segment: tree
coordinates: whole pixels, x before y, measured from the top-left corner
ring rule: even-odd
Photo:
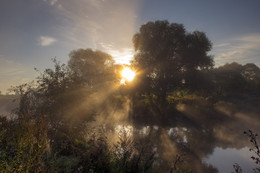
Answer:
[[[82,84],[86,84],[91,87],[95,86],[99,84],[103,84],[114,79],[115,72],[113,67],[115,67],[114,65],[114,61],[111,55],[108,54],[101,51],[94,51],[91,49],[80,49],[72,51],[69,55],[70,59],[68,65],[70,68],[78,78],[80,78]]]
[[[192,33],[187,32],[182,24],[170,23],[167,21],[157,21],[153,22],[149,22],[141,26],[139,32],[133,36],[133,43],[136,52],[134,58],[133,63],[138,70],[143,71],[140,73],[143,79],[149,83],[145,86],[148,86],[147,90],[151,90],[161,99],[165,99],[168,92],[172,91],[172,89],[185,83],[187,85],[191,85],[193,81],[192,80],[196,74],[195,72],[203,69],[207,69],[213,67],[213,61],[212,57],[207,55],[207,52],[211,50],[211,44],[204,32],[196,31]]]
[[[246,90],[245,89],[247,85],[246,81],[242,74],[243,70],[244,67],[242,65],[235,62],[229,64],[228,63],[224,65],[214,69],[213,72],[214,80],[217,94],[220,95],[225,95],[237,93],[241,93]]]
[[[250,63],[249,63],[243,66],[242,76],[246,79],[244,80],[246,80],[248,85],[247,87],[248,91],[255,95],[258,94],[259,96],[260,92],[259,93],[260,89],[260,68],[254,64]]]
[[[245,65],[244,64],[242,74],[246,80],[251,81],[255,80],[259,80],[260,78],[260,71],[259,67],[252,63],[249,63]]]

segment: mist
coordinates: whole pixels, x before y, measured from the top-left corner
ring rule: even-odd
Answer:
[[[6,171],[29,172],[201,172],[220,172],[219,164],[208,158],[214,158],[218,150],[241,152],[248,148],[248,155],[255,156],[251,158],[235,157],[225,163],[229,165],[224,171],[230,172],[241,166],[241,159],[247,163],[253,163],[259,159],[258,140],[255,134],[260,131],[259,123],[260,119],[260,68],[251,62],[244,65],[235,62],[215,67],[213,55],[208,54],[213,46],[205,33],[200,31],[188,32],[182,24],[165,21],[152,21],[142,25],[139,30],[133,37],[134,55],[130,64],[119,64],[109,49],[96,50],[96,47],[83,49],[79,48],[70,52],[68,62],[64,64],[53,58],[53,67],[38,73],[38,77],[32,82],[11,88],[12,95],[0,95],[1,110],[0,145],[1,149],[0,170]],[[102,21],[104,26],[96,27],[97,31],[121,21],[116,12],[125,10],[121,3],[112,4],[108,8],[116,9],[109,14],[107,21]],[[116,35],[111,34],[103,35],[94,31],[88,31],[93,33],[90,39],[105,40]],[[92,15],[92,6],[102,11],[101,1],[86,1]],[[62,11],[70,8],[81,9],[77,4],[66,2],[59,7]],[[259,162],[241,168],[247,172],[259,168]],[[135,26],[135,21],[130,20],[127,25],[123,25],[128,34]],[[122,71],[126,68],[131,71],[131,80],[127,80],[127,74],[122,75]],[[125,35],[117,34],[122,40],[116,44],[124,44]],[[86,24],[78,19],[76,27],[82,27]],[[73,17],[82,16],[80,9]],[[11,108],[14,116],[8,115]],[[100,20],[97,15],[95,20]],[[91,25],[90,21],[85,25]]]

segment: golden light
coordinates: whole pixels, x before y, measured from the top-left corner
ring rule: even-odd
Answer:
[[[121,80],[121,84],[125,84],[126,81],[132,81],[134,78],[136,74],[135,73],[135,72],[128,67],[125,67],[121,73],[121,75],[123,78]]]
[[[123,77],[120,82],[121,84],[125,84],[126,81]]]

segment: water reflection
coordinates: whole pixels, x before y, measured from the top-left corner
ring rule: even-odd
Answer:
[[[129,125],[117,125],[115,128],[115,132],[116,132],[118,136],[126,135],[127,137],[131,137],[133,134],[133,126]]]
[[[242,132],[250,128],[256,132],[260,132],[260,128],[259,124],[260,120],[259,114],[260,110],[253,108],[248,105],[229,105],[225,103],[219,103],[209,108],[207,104],[203,105],[188,106],[184,104],[176,106],[178,110],[172,115],[165,115],[161,123],[158,119],[147,124],[147,120],[143,125],[140,119],[135,123],[124,126],[119,125],[115,127],[115,132],[125,131],[127,134],[135,139],[148,137],[153,143],[153,147],[156,154],[160,160],[160,164],[164,164],[165,171],[170,170],[176,158],[176,155],[182,155],[184,162],[182,166],[191,170],[195,170],[197,172],[233,172],[233,164],[238,163],[246,173],[253,170],[256,166],[250,158],[251,154],[248,150],[251,145],[248,139]]]
[[[167,130],[168,135],[171,136],[177,137],[181,137],[177,142],[181,143],[180,142],[186,143],[188,142],[187,139],[186,133],[188,129],[186,127],[178,128],[180,127],[176,127],[172,128],[169,128],[171,129]]]
[[[255,167],[255,164],[251,161],[250,156],[251,158],[251,154],[248,147],[245,147],[241,149],[233,149],[229,148],[225,149],[217,147],[216,146],[213,153],[204,159],[204,161],[210,164],[212,164],[216,167],[218,168],[219,172],[230,172],[228,173],[234,172],[234,170],[232,166],[232,164],[237,163],[242,167],[243,172],[250,173],[254,171],[251,169]]]

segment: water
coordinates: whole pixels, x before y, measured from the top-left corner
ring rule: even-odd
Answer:
[[[160,125],[156,124],[157,121],[148,125],[141,126],[127,125],[125,131],[133,136],[137,135],[142,136],[148,136],[154,144],[158,152],[158,156],[164,159],[168,163],[173,163],[176,156],[176,154],[184,155],[183,159],[185,162],[183,166],[185,168],[189,168],[198,172],[212,172],[229,173],[234,172],[233,164],[237,163],[241,167],[244,173],[251,173],[257,166],[250,157],[254,154],[248,150],[253,147],[248,136],[246,136],[243,132],[250,129],[255,133],[260,132],[260,111],[258,107],[250,107],[248,104],[241,108],[241,105],[227,105],[225,102],[220,104],[216,104],[213,108],[208,108],[204,106],[198,108],[190,107],[186,105],[182,105],[176,106],[179,112],[171,117],[164,117],[163,121]],[[123,126],[118,126],[117,128],[123,128]]]
[[[254,169],[256,165],[252,162],[251,155],[251,154],[248,147],[245,147],[241,149],[236,149],[228,148],[224,149],[222,148],[216,147],[213,152],[212,154],[205,158],[204,157],[204,161],[215,166],[217,169],[218,167],[219,172],[223,173],[228,172],[230,173],[234,171],[233,167],[232,165],[236,163],[240,165],[244,173],[253,173],[253,167]]]
[[[147,112],[137,113],[132,123],[127,123],[123,125],[119,123],[117,124],[112,121],[115,125],[114,131],[119,134],[123,132],[127,134],[127,136],[134,138],[138,137],[148,137],[154,146],[153,149],[157,152],[155,156],[162,158],[165,162],[167,164],[165,169],[169,171],[178,153],[184,159],[183,168],[189,168],[198,172],[217,172],[216,169],[221,173],[229,173],[234,172],[233,165],[236,163],[240,165],[244,173],[251,173],[257,166],[250,157],[254,154],[248,150],[253,147],[248,137],[243,132],[249,129],[256,133],[260,133],[260,107],[259,102],[255,105],[242,100],[241,104],[236,104],[218,103],[211,107],[206,104],[189,106],[182,104],[176,105],[176,111],[174,110],[164,117],[156,117],[152,119],[152,115]],[[4,107],[2,103],[2,110],[6,111],[8,106]],[[260,143],[259,137],[257,140]],[[210,167],[211,164],[214,168]]]

